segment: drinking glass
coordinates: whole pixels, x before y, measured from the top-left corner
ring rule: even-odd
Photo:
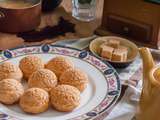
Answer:
[[[72,0],[72,7],[73,5],[72,12],[72,16],[79,20],[84,21],[90,21],[95,19],[96,15],[96,0]]]

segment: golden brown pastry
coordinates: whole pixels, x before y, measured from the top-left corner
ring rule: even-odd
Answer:
[[[18,101],[21,96],[23,95],[24,91],[24,89],[21,83],[18,81],[14,79],[4,79],[0,81],[0,102],[6,104],[12,104]]]
[[[73,86],[77,88],[82,92],[86,87],[88,82],[88,77],[86,73],[79,69],[75,68],[73,69],[69,69],[66,71],[61,75],[59,80],[60,84],[67,84]]]
[[[9,62],[5,62],[1,64],[0,65],[0,80],[2,80],[8,78],[17,79],[15,80],[21,81],[21,80],[23,76],[22,72],[19,67]]]
[[[19,64],[21,71],[22,69],[23,75],[24,73],[24,78],[28,79],[31,74],[37,70],[40,69],[44,68],[44,64],[42,60],[40,60],[42,59],[36,56],[32,55],[33,56],[28,56],[23,58],[20,62],[20,66]]]
[[[40,88],[31,88],[27,90],[26,90],[23,95],[20,99],[20,106],[23,110],[24,111],[28,113],[34,113],[34,114],[43,112],[47,110],[48,108],[49,101],[49,97],[48,92],[47,92],[44,90]]]
[[[55,109],[59,110],[60,111],[67,112],[71,111],[76,108],[76,107],[80,105],[80,91],[76,88],[72,86],[68,85],[58,85],[58,86],[53,88],[50,93],[51,95],[51,103]]]
[[[36,87],[41,88],[47,91],[51,91],[49,90],[57,85],[57,78],[55,74],[51,71],[47,69],[40,69],[38,70],[32,74],[29,78],[28,85],[30,87]]]
[[[75,67],[74,66],[72,62],[68,59],[64,57],[60,56],[56,57],[52,59],[46,64],[46,68],[54,72],[58,78],[64,71],[66,71],[68,69]]]

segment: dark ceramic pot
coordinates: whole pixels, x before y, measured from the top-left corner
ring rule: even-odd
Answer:
[[[57,7],[59,6],[62,1],[63,0],[42,0],[42,11],[44,12],[48,12],[53,10]]]
[[[40,24],[41,16],[41,0],[25,0],[28,2],[32,2],[33,4],[32,6],[23,8],[10,8],[0,7],[0,31],[3,32],[16,33],[20,32],[24,32],[29,31],[34,29]],[[1,0],[0,2],[5,2],[5,0]]]

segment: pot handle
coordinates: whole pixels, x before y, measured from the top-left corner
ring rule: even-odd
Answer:
[[[5,17],[5,15],[1,10],[0,13],[0,19]]]

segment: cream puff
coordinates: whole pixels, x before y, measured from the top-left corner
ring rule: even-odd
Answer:
[[[88,81],[88,77],[86,73],[79,69],[75,68],[73,69],[69,69],[62,74],[59,79],[59,83],[62,84],[67,84],[73,86],[77,88],[82,92],[84,91],[84,90],[87,86]]]
[[[40,69],[44,68],[44,64],[41,58],[37,57],[39,56],[29,55],[31,56],[24,57],[20,62],[19,66],[22,71],[24,75],[24,78],[27,79],[28,79],[31,74],[39,69]]]
[[[36,87],[41,88],[47,91],[51,91],[49,90],[57,85],[57,78],[55,74],[51,71],[47,69],[40,69],[38,70],[32,74],[29,78],[28,82],[28,86],[31,88],[32,87]]]
[[[73,65],[72,61],[70,61],[70,60],[66,58],[61,56],[58,56],[52,59],[47,63],[45,67],[50,70],[54,72],[58,78],[59,78],[62,73],[68,69],[69,69],[74,67],[74,63]]]
[[[68,112],[73,110],[80,105],[80,91],[76,88],[72,86],[68,85],[59,85],[56,87],[52,88],[51,92],[50,90],[51,103],[54,108],[59,111]]]
[[[49,105],[49,97],[48,92],[47,92],[44,90],[40,88],[31,88],[27,90],[26,90],[23,95],[22,95],[20,99],[20,104],[19,102],[21,109],[22,107],[22,110],[28,113],[32,113],[34,114],[41,113],[47,110]]]
[[[15,79],[19,81],[21,81],[21,80],[23,76],[23,74],[19,67],[15,65],[10,62],[5,62],[1,64],[0,65],[0,80],[7,79],[8,78]]]
[[[19,98],[23,95],[24,91],[23,85],[18,81],[14,79],[4,79],[0,81],[0,102],[6,104],[13,104],[18,101],[19,101]]]

